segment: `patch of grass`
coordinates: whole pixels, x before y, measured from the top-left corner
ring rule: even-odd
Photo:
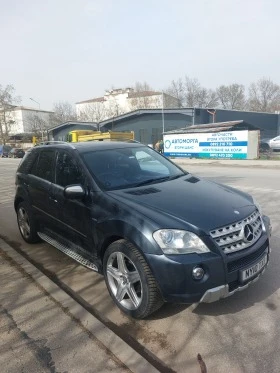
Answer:
[[[280,160],[280,155],[271,153],[262,154],[264,153],[260,154],[259,159],[262,160]]]

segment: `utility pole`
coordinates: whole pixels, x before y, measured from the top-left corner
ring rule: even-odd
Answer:
[[[165,132],[165,128],[164,117],[164,94],[162,90],[162,127],[163,133]]]
[[[40,112],[40,103],[35,100],[32,98],[30,98],[30,100],[36,103],[37,105],[38,103],[39,110]],[[43,129],[41,129],[42,141],[44,140],[43,133]]]

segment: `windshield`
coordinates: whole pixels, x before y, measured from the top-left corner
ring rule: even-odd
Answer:
[[[106,190],[120,189],[134,187],[167,181],[185,175],[186,173],[167,159],[148,147],[127,147],[118,149],[93,151],[82,155],[89,170],[99,185]]]

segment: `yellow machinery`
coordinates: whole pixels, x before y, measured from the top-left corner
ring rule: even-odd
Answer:
[[[110,140],[117,141],[125,141],[134,140],[134,133],[133,131],[129,132],[105,132],[85,130],[75,130],[68,133],[68,141],[71,142],[81,142],[97,140],[98,141],[106,141]]]

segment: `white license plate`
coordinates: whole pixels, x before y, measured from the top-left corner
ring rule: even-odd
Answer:
[[[259,262],[244,270],[240,272],[240,277],[242,282],[244,282],[258,274],[263,268],[266,265],[267,261],[267,255],[265,255]]]

